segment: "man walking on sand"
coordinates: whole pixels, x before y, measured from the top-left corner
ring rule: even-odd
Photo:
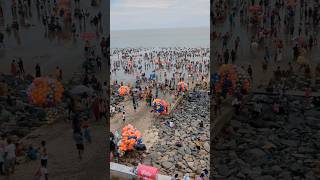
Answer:
[[[43,141],[42,140],[40,149],[41,163],[41,167],[43,167],[47,168],[48,158],[46,143],[47,142]]]

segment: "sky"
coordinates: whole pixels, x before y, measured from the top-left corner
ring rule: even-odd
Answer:
[[[110,19],[111,31],[121,30],[144,29],[174,28],[197,27],[210,27],[210,0],[111,0],[110,13]]]

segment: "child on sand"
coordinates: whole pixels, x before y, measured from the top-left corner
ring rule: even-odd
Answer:
[[[123,112],[122,119],[124,123],[125,121],[126,116],[125,118],[125,112]]]

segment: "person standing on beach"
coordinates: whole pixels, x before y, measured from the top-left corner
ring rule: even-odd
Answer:
[[[78,151],[78,156],[81,161],[84,149],[83,138],[82,132],[75,132],[74,135],[74,140],[76,144],[76,147]]]
[[[35,77],[41,77],[41,69],[39,64],[37,63],[35,68],[36,74],[35,72]]]
[[[97,56],[96,59],[97,68],[100,72],[102,68],[102,64],[100,56]]]
[[[102,39],[100,43],[100,48],[102,55],[107,47],[107,42],[105,38],[106,37],[102,37]]]
[[[136,111],[136,101],[133,91],[131,93],[133,106],[134,110],[135,113]]]
[[[4,35],[1,31],[0,33],[0,44],[3,48],[4,46]]]
[[[67,102],[68,112],[68,119],[71,120],[71,115],[75,110],[75,102],[74,98],[70,97],[69,97]]]
[[[47,150],[46,141],[42,141],[41,143],[40,150],[41,166],[42,167],[43,167],[47,168],[48,158]]]
[[[232,64],[234,64],[236,59],[236,51],[233,49],[232,48],[231,55]]]
[[[107,115],[106,102],[101,98],[100,97],[99,104],[100,118],[100,119],[104,117],[106,121],[107,119]]]
[[[93,102],[92,105],[92,111],[95,117],[95,120],[98,121],[100,120],[100,114],[99,103],[100,105],[98,97],[95,97]]]
[[[23,62],[21,58],[19,58],[18,65],[21,73],[24,74],[25,73],[24,66]]]
[[[226,51],[224,53],[224,63],[227,64],[228,64],[229,60],[229,51],[227,48]]]
[[[253,81],[253,74],[252,70],[251,65],[249,65],[247,71],[250,77],[251,81]]]
[[[124,110],[123,113],[122,117],[123,123],[124,123],[126,119],[125,112]]]
[[[15,61],[16,60],[12,60],[11,67],[11,74],[14,76],[18,75],[17,74],[17,65]]]

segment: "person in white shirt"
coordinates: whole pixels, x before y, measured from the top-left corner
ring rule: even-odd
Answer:
[[[7,142],[8,144],[5,146],[4,151],[5,155],[4,153],[4,160],[5,170],[6,174],[10,174],[10,170],[12,174],[13,172],[14,174],[15,167],[16,155],[15,150],[16,152],[16,148],[15,144],[12,143],[10,139],[8,139]]]
[[[262,112],[262,105],[260,101],[259,101],[255,103],[254,106],[254,111],[257,117],[261,117],[260,116]]]

